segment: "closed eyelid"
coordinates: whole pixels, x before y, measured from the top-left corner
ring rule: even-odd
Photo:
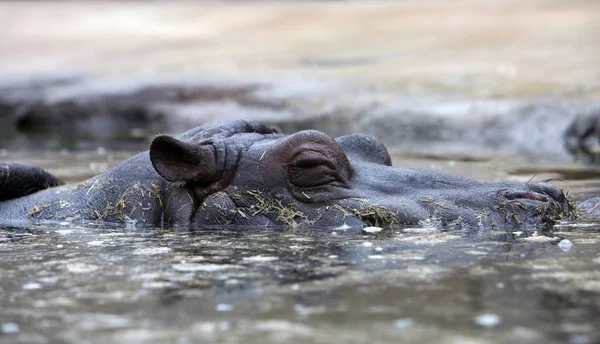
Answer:
[[[335,169],[335,165],[334,161],[323,153],[315,151],[305,151],[298,154],[292,159],[287,165],[302,168],[308,168],[323,165],[331,169]]]

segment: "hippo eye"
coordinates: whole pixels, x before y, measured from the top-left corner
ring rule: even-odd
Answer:
[[[317,152],[309,151],[300,154],[294,159],[292,163],[294,167],[303,168],[311,168],[323,165],[333,170],[336,168],[330,159],[324,155]]]
[[[337,180],[337,176],[336,167],[333,161],[322,153],[313,151],[305,151],[295,156],[293,160],[288,165],[288,177],[291,183],[299,187],[306,187],[304,188],[321,186]]]

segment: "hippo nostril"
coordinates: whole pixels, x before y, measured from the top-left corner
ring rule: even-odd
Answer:
[[[555,201],[560,203],[564,203],[566,201],[566,197],[562,191],[558,188],[549,183],[541,182],[542,183],[530,184],[529,188],[537,193],[542,193],[549,196]]]
[[[527,199],[535,201],[544,202],[549,202],[549,201],[548,197],[542,194],[534,192],[515,192],[511,193],[507,193],[506,198],[510,200],[519,199]]]

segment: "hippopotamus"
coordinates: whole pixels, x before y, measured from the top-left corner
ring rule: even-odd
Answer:
[[[154,138],[148,151],[136,155],[111,170],[78,184],[64,185],[42,170],[21,166],[19,170],[30,173],[32,179],[48,178],[47,189],[21,187],[23,197],[15,197],[15,192],[0,204],[0,220],[4,222],[35,221],[95,221],[157,226],[271,226],[357,228],[368,226],[389,227],[419,225],[425,221],[442,226],[513,226],[521,224],[552,224],[573,215],[572,204],[561,190],[548,183],[484,182],[436,172],[394,167],[385,145],[372,136],[356,134],[333,138],[320,131],[308,130],[286,135],[255,121],[241,120],[226,123],[197,127],[177,137],[161,135]],[[28,183],[26,177],[21,183]]]
[[[570,124],[564,132],[564,148],[576,159],[586,163],[595,164],[600,163],[600,103],[596,103],[588,109],[579,114]]]
[[[16,198],[34,193],[47,188],[57,186],[65,184],[60,180],[46,171],[38,167],[15,163],[0,163],[0,201]]]

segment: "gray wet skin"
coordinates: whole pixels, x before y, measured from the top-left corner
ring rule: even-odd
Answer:
[[[22,196],[31,194],[47,188],[62,185],[64,183],[49,173],[38,167],[15,163],[0,163],[0,201],[16,198]]]
[[[115,222],[135,221],[139,224],[204,225],[246,225],[339,226],[345,224],[354,228],[369,225],[388,227],[396,225],[414,225],[428,219],[435,219],[440,225],[513,225],[523,223],[551,223],[571,215],[571,205],[561,191],[548,183],[523,184],[511,182],[494,183],[482,182],[435,172],[391,167],[391,160],[385,147],[375,138],[359,134],[345,136],[334,139],[319,131],[304,131],[285,136],[255,121],[235,121],[223,124],[199,127],[186,132],[178,139],[164,135],[154,138],[149,151],[133,157],[112,170],[79,184],[61,186],[0,203],[0,218],[6,221],[35,219],[65,221],[88,220]]]
[[[564,134],[564,146],[571,155],[577,159],[587,163],[596,164],[600,163],[600,103],[595,105],[575,118],[568,127]]]

